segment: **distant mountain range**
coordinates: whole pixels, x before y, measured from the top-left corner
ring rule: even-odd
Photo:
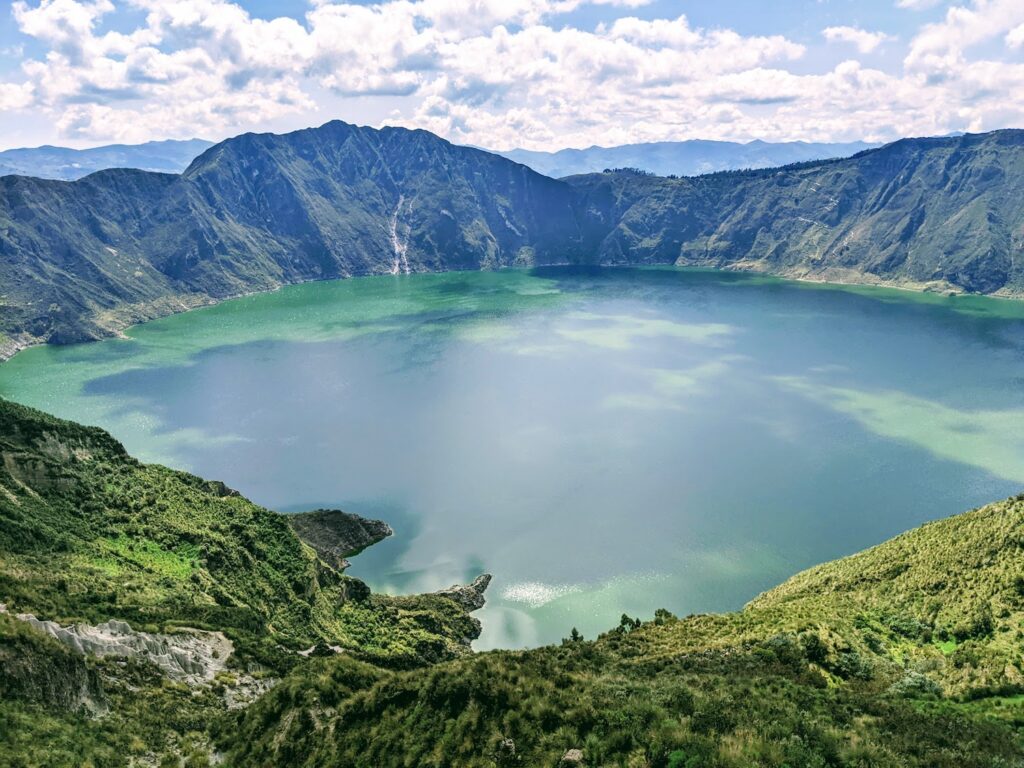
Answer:
[[[424,130],[361,128],[337,121],[287,134],[245,134],[208,148],[180,175],[111,168],[70,183],[15,176],[0,179],[0,355],[37,341],[64,343],[106,336],[134,322],[236,295],[302,281],[370,274],[562,264],[677,264],[753,270],[788,276],[1006,295],[1024,295],[1024,131],[1009,130],[947,138],[906,139],[847,158],[675,179],[626,170],[555,180],[495,154],[450,143]]]
[[[545,175],[557,178],[618,168],[634,168],[661,175],[694,176],[718,171],[774,167],[799,162],[849,156],[879,145],[859,141],[846,143],[819,143],[795,142],[773,143],[757,140],[746,143],[700,140],[687,140],[580,149],[564,149],[554,152],[544,152],[516,149],[496,153],[527,166]]]
[[[132,168],[165,173],[181,173],[195,157],[214,143],[200,139],[192,139],[180,141],[172,140],[151,142],[135,145],[110,145],[80,150],[51,146],[13,149],[0,151],[0,176],[11,174],[51,179],[70,180],[81,178],[93,172],[110,168]]]
[[[540,173],[554,178],[626,167],[648,171],[660,175],[692,176],[717,171],[780,166],[796,162],[847,156],[877,146],[863,142],[839,143],[815,143],[797,142],[775,143],[753,141],[745,144],[719,141],[689,140],[581,149],[565,149],[551,153],[518,149],[495,153],[525,165]],[[134,145],[111,145],[81,150],[51,146],[0,151],[0,176],[11,174],[50,179],[75,180],[97,171],[112,168],[128,168],[177,174],[183,172],[194,159],[214,143],[200,139],[157,141]]]

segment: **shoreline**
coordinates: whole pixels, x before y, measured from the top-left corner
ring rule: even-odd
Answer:
[[[490,271],[518,271],[543,268],[590,267],[600,269],[647,269],[652,268],[748,274],[805,284],[843,289],[859,288],[890,289],[916,294],[947,298],[972,297],[1017,302],[1024,301],[1024,292],[1000,291],[987,294],[967,292],[945,281],[918,282],[882,279],[852,270],[831,271],[818,275],[801,269],[774,271],[763,270],[758,263],[739,261],[724,266],[689,263],[640,264],[628,263],[581,264],[564,262],[524,267],[510,266],[492,270],[436,270],[407,273],[413,275]],[[396,277],[391,273],[381,272],[302,280],[215,297],[203,293],[170,295],[144,303],[128,304],[93,315],[101,334],[66,343],[57,343],[23,334],[11,337],[0,332],[0,365],[8,361],[22,351],[39,346],[69,346],[126,337],[126,331],[147,322],[251,296],[274,293],[290,286],[373,277]]]

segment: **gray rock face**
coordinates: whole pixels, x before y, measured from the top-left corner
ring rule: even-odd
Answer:
[[[490,574],[485,573],[479,576],[468,585],[454,585],[446,589],[440,590],[434,594],[452,599],[469,613],[482,608],[486,602],[484,594],[492,578]]]
[[[37,630],[49,635],[80,654],[101,657],[140,658],[153,663],[170,679],[194,685],[209,682],[226,667],[226,661],[233,652],[233,643],[221,633],[189,629],[176,634],[153,634],[133,630],[126,622],[111,620],[94,626],[83,624],[64,626],[51,621],[43,621],[30,614],[18,614],[17,618],[27,623]]]
[[[386,523],[338,510],[321,509],[308,512],[287,515],[288,522],[299,538],[315,550],[321,560],[337,570],[345,570],[350,564],[346,558],[357,554],[366,548],[392,535],[394,531]]]
[[[560,768],[580,768],[584,763],[584,756],[582,750],[573,748],[566,751],[559,763]]]
[[[280,681],[275,678],[258,678],[251,675],[240,675],[232,685],[225,686],[224,695],[224,700],[228,708],[233,710],[242,709],[248,706],[261,696],[273,688]]]
[[[61,711],[85,711],[95,715],[104,714],[108,707],[101,677],[83,657],[67,648],[50,642],[38,642],[27,636],[15,636],[0,644],[0,700],[37,702]],[[6,606],[0,603],[0,613],[6,613]]]

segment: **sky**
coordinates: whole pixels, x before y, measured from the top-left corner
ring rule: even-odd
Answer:
[[[727,140],[886,141],[901,137],[1024,126],[1024,0],[357,0],[19,0],[0,3],[0,148],[49,144],[80,147],[192,136],[216,140],[248,131],[287,131],[340,119],[367,126],[398,125],[428,129],[453,141],[495,149],[526,148],[540,150],[694,138]]]

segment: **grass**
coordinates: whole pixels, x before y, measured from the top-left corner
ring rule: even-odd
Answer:
[[[328,659],[294,669],[285,682],[247,710],[224,723],[215,738],[235,766],[286,764],[313,767],[392,765],[442,766],[555,765],[568,748],[583,749],[588,765],[629,766],[971,766],[1018,765],[1024,758],[1024,664],[1020,629],[1024,623],[1024,499],[1017,497],[924,526],[862,553],[803,572],[734,613],[677,618],[663,611],[647,623],[624,616],[621,626],[592,641],[565,641],[562,645],[519,652],[496,651],[408,672],[382,674],[347,659]],[[504,739],[515,741],[515,756],[501,750]]]
[[[956,650],[958,645],[955,639],[948,639],[944,641],[936,641],[935,646],[946,656],[952,655]]]
[[[133,460],[108,434],[0,401],[0,593],[11,608],[64,622],[121,619],[150,632],[189,626],[223,631],[236,646],[227,671],[210,687],[192,688],[168,681],[148,662],[85,658],[9,616],[0,615],[0,766],[125,765],[141,759],[157,765],[204,765],[219,752],[232,767],[282,765],[321,768],[348,766],[555,766],[567,749],[582,749],[588,766],[719,768],[856,766],[965,768],[1020,765],[1024,750],[1024,495],[926,525],[859,554],[810,569],[760,596],[739,612],[678,618],[663,610],[646,623],[630,617],[594,641],[568,639],[559,646],[467,655],[460,640],[475,635],[478,626],[450,600],[433,596],[371,596],[315,557],[280,516],[210,481]],[[243,711],[227,711],[223,690],[249,674],[281,682]],[[294,652],[315,643],[340,645],[344,654],[305,658]]]
[[[26,612],[64,624],[120,619],[151,633],[187,626],[225,632],[236,648],[229,662],[232,674],[256,672],[262,677],[281,677],[303,659],[294,652],[317,643],[340,646],[351,654],[386,668],[409,668],[445,660],[466,652],[462,639],[478,635],[478,624],[451,600],[433,596],[398,598],[364,594],[357,583],[318,560],[281,515],[251,503],[217,483],[132,459],[109,435],[0,400],[0,569],[0,599],[12,614]],[[12,755],[12,765],[123,765],[136,747],[148,755],[183,754],[198,747],[210,725],[226,710],[218,691],[169,685],[149,664],[90,663],[10,617],[0,615],[0,722],[0,755]],[[108,713],[98,719],[82,712],[76,697],[82,689],[95,689],[95,703]]]
[[[199,567],[200,549],[194,545],[182,545],[174,551],[168,551],[152,540],[133,540],[121,535],[120,537],[99,542],[101,546],[106,546],[121,559],[127,560],[142,570],[179,581],[187,580]]]

